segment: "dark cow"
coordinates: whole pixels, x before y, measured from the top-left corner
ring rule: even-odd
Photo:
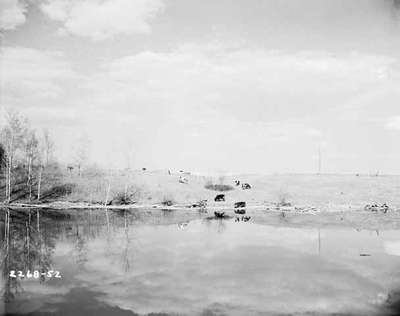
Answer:
[[[242,183],[242,188],[243,190],[250,189],[251,189],[251,187],[249,183]]]
[[[236,180],[234,181],[236,186],[239,186],[240,185],[240,181],[238,180]]]
[[[73,166],[67,166],[67,168],[70,173],[71,175],[74,168]]]
[[[215,211],[214,214],[216,218],[224,218],[225,216],[225,212],[221,212]]]
[[[234,212],[236,214],[242,214],[240,215],[246,214],[246,211],[243,209],[235,209]]]
[[[242,221],[246,222],[250,220],[252,218],[249,216],[242,216],[241,220],[242,218]]]
[[[196,207],[205,208],[207,205],[207,200],[201,200],[193,204],[192,205],[191,207],[195,208]]]
[[[216,202],[225,201],[225,195],[223,194],[219,194],[215,197],[214,201]]]
[[[148,170],[144,167],[143,166],[142,171],[145,171]]]
[[[242,201],[243,202],[235,202],[234,204],[234,208],[245,208],[246,206],[246,202]]]

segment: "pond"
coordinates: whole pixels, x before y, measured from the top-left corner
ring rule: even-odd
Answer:
[[[400,269],[400,230],[358,230],[347,227],[316,228],[258,224],[251,220],[247,222],[231,219],[207,219],[204,215],[152,210],[144,211],[76,210],[68,213],[32,210],[12,211],[1,210],[0,239],[1,246],[0,315],[229,315],[396,315],[399,309]],[[6,212],[11,220],[8,227],[5,216]],[[10,271],[15,271],[16,277],[10,277]],[[19,270],[25,277],[18,277]]]

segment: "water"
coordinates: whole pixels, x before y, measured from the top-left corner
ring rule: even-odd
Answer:
[[[0,225],[2,274],[0,289],[4,298],[0,303],[0,314],[25,315],[145,315],[149,314],[158,315],[328,315],[332,314],[355,315],[396,315],[400,284],[400,232],[395,230],[379,231],[360,231],[350,228],[301,228],[262,225],[251,222],[237,222],[233,219],[221,220],[206,220],[203,215],[156,211],[147,212],[77,211],[65,216],[56,213],[31,211],[9,213],[11,218],[8,248],[4,228],[4,220]],[[9,278],[10,270],[33,271],[59,270],[62,278]]]

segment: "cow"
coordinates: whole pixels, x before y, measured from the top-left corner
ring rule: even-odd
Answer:
[[[188,180],[184,177],[180,176],[179,179],[179,183],[188,184]]]
[[[191,205],[191,207],[195,208],[196,207],[205,208],[207,205],[207,200],[201,200]]]
[[[236,214],[241,214],[242,215],[246,213],[247,212],[243,209],[235,209],[234,212]]]
[[[215,218],[224,218],[225,216],[225,212],[220,212],[216,211],[214,212]]]
[[[181,222],[183,223],[178,223],[178,227],[179,229],[183,229],[187,227],[188,223],[189,222]]]
[[[223,194],[218,194],[214,199],[215,202],[225,201],[225,195]]]
[[[235,202],[234,204],[234,208],[245,208],[246,206],[246,202],[242,201],[244,202]]]
[[[148,170],[144,167],[143,166],[142,171],[145,171]]]
[[[69,165],[68,167],[67,165],[67,168],[70,173],[71,175],[73,170],[74,168],[74,167]]]
[[[249,183],[242,183],[242,186],[241,186],[243,190],[250,189],[251,189],[251,187]]]
[[[239,186],[240,185],[240,181],[239,180],[235,180],[234,182],[236,186]]]

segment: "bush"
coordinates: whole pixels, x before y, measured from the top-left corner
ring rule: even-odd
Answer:
[[[164,196],[161,202],[162,205],[167,206],[171,206],[175,203],[173,198],[170,196]]]
[[[112,199],[112,205],[127,205],[135,203],[135,201],[133,201],[129,195],[125,194],[125,192],[118,192]]]
[[[54,186],[53,187],[42,194],[42,200],[51,199],[56,199],[62,197],[64,197],[71,194],[74,189],[75,189],[76,185],[74,184],[68,183],[63,184]]]
[[[207,189],[217,191],[221,191],[221,192],[225,191],[229,191],[234,189],[231,185],[221,184],[213,184],[207,183],[204,187]]]
[[[291,204],[288,200],[290,196],[291,195],[287,192],[283,190],[280,190],[278,193],[278,205],[281,206],[291,206]]]
[[[131,185],[124,190],[125,191],[118,191],[114,193],[112,200],[112,204],[115,205],[127,205],[136,203],[139,198],[141,193],[140,189],[135,186]]]

